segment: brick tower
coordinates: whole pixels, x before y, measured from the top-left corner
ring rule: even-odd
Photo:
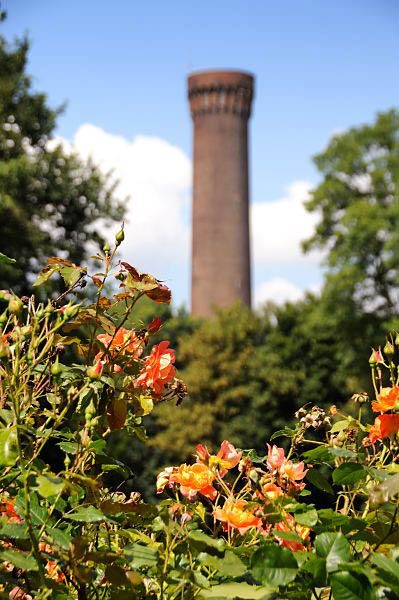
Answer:
[[[247,73],[235,71],[207,71],[191,74],[188,79],[188,93],[194,128],[194,155],[192,233],[192,286],[191,293],[192,311],[194,315],[206,317],[212,315],[212,306],[226,306],[238,299],[249,306],[251,302],[250,279],[248,155],[248,120],[250,116],[254,82],[253,76]]]

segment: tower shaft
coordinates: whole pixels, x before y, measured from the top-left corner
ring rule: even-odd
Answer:
[[[253,77],[245,73],[230,71],[217,72],[204,72],[191,75],[188,80],[190,106],[194,127],[194,161],[192,227],[192,314],[200,316],[210,316],[214,307],[230,305],[237,299],[250,306],[251,300],[249,217],[248,145],[248,120],[250,115],[253,92]]]

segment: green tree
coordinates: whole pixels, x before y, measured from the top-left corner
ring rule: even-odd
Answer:
[[[347,132],[334,136],[325,150],[313,158],[324,179],[313,191],[306,209],[320,215],[320,220],[312,237],[303,243],[305,251],[317,248],[324,250],[327,270],[320,305],[324,320],[335,324],[335,339],[340,345],[344,368],[349,372],[365,387],[368,382],[363,367],[371,349],[364,344],[365,338],[371,346],[379,345],[388,331],[398,329],[399,271],[399,110],[393,109],[378,113],[374,123],[351,128]]]
[[[79,264],[89,252],[88,240],[101,244],[105,242],[98,226],[100,219],[108,223],[115,220],[120,221],[123,215],[123,204],[114,198],[115,186],[92,163],[82,161],[77,155],[66,153],[60,145],[49,144],[61,109],[54,110],[48,106],[46,95],[33,90],[31,78],[26,72],[29,43],[27,39],[18,40],[12,46],[0,35],[0,251],[16,259],[17,266],[0,265],[0,288],[11,287],[20,294],[29,291],[29,278],[42,267],[46,257],[58,255]]]
[[[327,286],[329,291],[335,288],[335,297],[350,303],[350,313],[374,313],[377,318],[388,320],[397,315],[399,294],[399,110],[393,109],[378,113],[374,124],[351,128],[345,133],[334,136],[325,150],[314,157],[314,162],[323,176],[323,182],[315,188],[307,205],[308,211],[320,213],[320,220],[312,237],[303,243],[305,251],[315,248],[320,248],[327,252],[326,263],[328,269]]]
[[[215,318],[204,322],[193,334],[180,340],[179,351],[183,367],[180,374],[188,386],[189,398],[178,408],[160,405],[156,412],[159,430],[151,442],[157,449],[163,450],[165,460],[184,460],[192,453],[198,441],[216,448],[224,438],[241,447],[252,446],[261,452],[273,432],[290,424],[297,409],[307,403],[323,406],[329,403],[339,403],[347,399],[348,384],[346,372],[341,368],[339,350],[335,342],[333,324],[323,324],[319,318],[317,298],[310,296],[302,302],[278,307],[269,305],[262,316],[240,306],[219,311]]]

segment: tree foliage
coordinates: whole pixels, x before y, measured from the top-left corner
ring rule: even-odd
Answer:
[[[316,298],[310,297],[302,302],[278,307],[270,305],[263,314],[257,314],[238,305],[232,308],[219,311],[215,318],[204,322],[192,335],[180,339],[178,351],[182,365],[180,374],[187,385],[189,397],[180,407],[159,406],[156,412],[160,431],[153,439],[152,444],[172,458],[186,459],[198,437],[215,448],[227,437],[240,448],[250,444],[260,451],[273,431],[289,425],[295,411],[306,403],[324,406],[329,402],[337,403],[345,398],[349,385],[344,372],[339,370],[340,359],[332,327],[321,323],[318,319]]]
[[[320,219],[313,236],[304,243],[305,251],[316,247],[327,251],[326,261],[328,272],[326,291],[336,306],[339,300],[346,304],[353,315],[373,313],[377,318],[386,320],[396,316],[399,297],[399,110],[393,109],[378,113],[374,123],[351,128],[347,132],[334,136],[325,150],[314,158],[315,164],[323,176],[323,181],[313,192],[307,204],[308,211],[320,213]]]
[[[46,95],[33,90],[31,78],[26,72],[29,43],[27,39],[17,40],[12,47],[0,35],[0,251],[17,259],[17,268],[12,269],[7,265],[0,265],[0,288],[11,286],[17,292],[26,292],[29,288],[29,277],[36,272],[48,255],[59,255],[78,264],[87,254],[89,240],[96,245],[104,243],[103,236],[98,226],[100,218],[106,222],[120,221],[123,215],[123,205],[114,198],[114,186],[93,164],[81,160],[77,155],[67,152],[52,139],[57,117],[62,109],[54,110],[48,106]]]

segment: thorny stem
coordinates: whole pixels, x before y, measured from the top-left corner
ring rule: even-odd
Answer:
[[[24,514],[27,525],[29,535],[32,545],[32,549],[39,571],[39,575],[41,584],[45,590],[47,588],[43,566],[41,559],[38,541],[33,530],[30,511],[30,501],[28,479],[29,472],[26,472],[22,451],[20,435],[20,417],[18,401],[14,394],[12,394],[12,401],[15,418],[16,428],[16,438],[18,457],[18,461],[20,466],[21,476],[23,481],[24,499],[25,507]]]
[[[376,381],[375,371],[375,367],[373,365],[372,367],[372,380],[374,391],[375,391],[376,399],[378,399],[379,392],[378,391]]]
[[[55,300],[52,302],[53,306],[55,306],[59,305],[66,296],[73,291],[78,287],[80,287],[82,283],[82,281],[87,275],[87,271],[83,271],[80,275],[77,281],[72,285]]]

